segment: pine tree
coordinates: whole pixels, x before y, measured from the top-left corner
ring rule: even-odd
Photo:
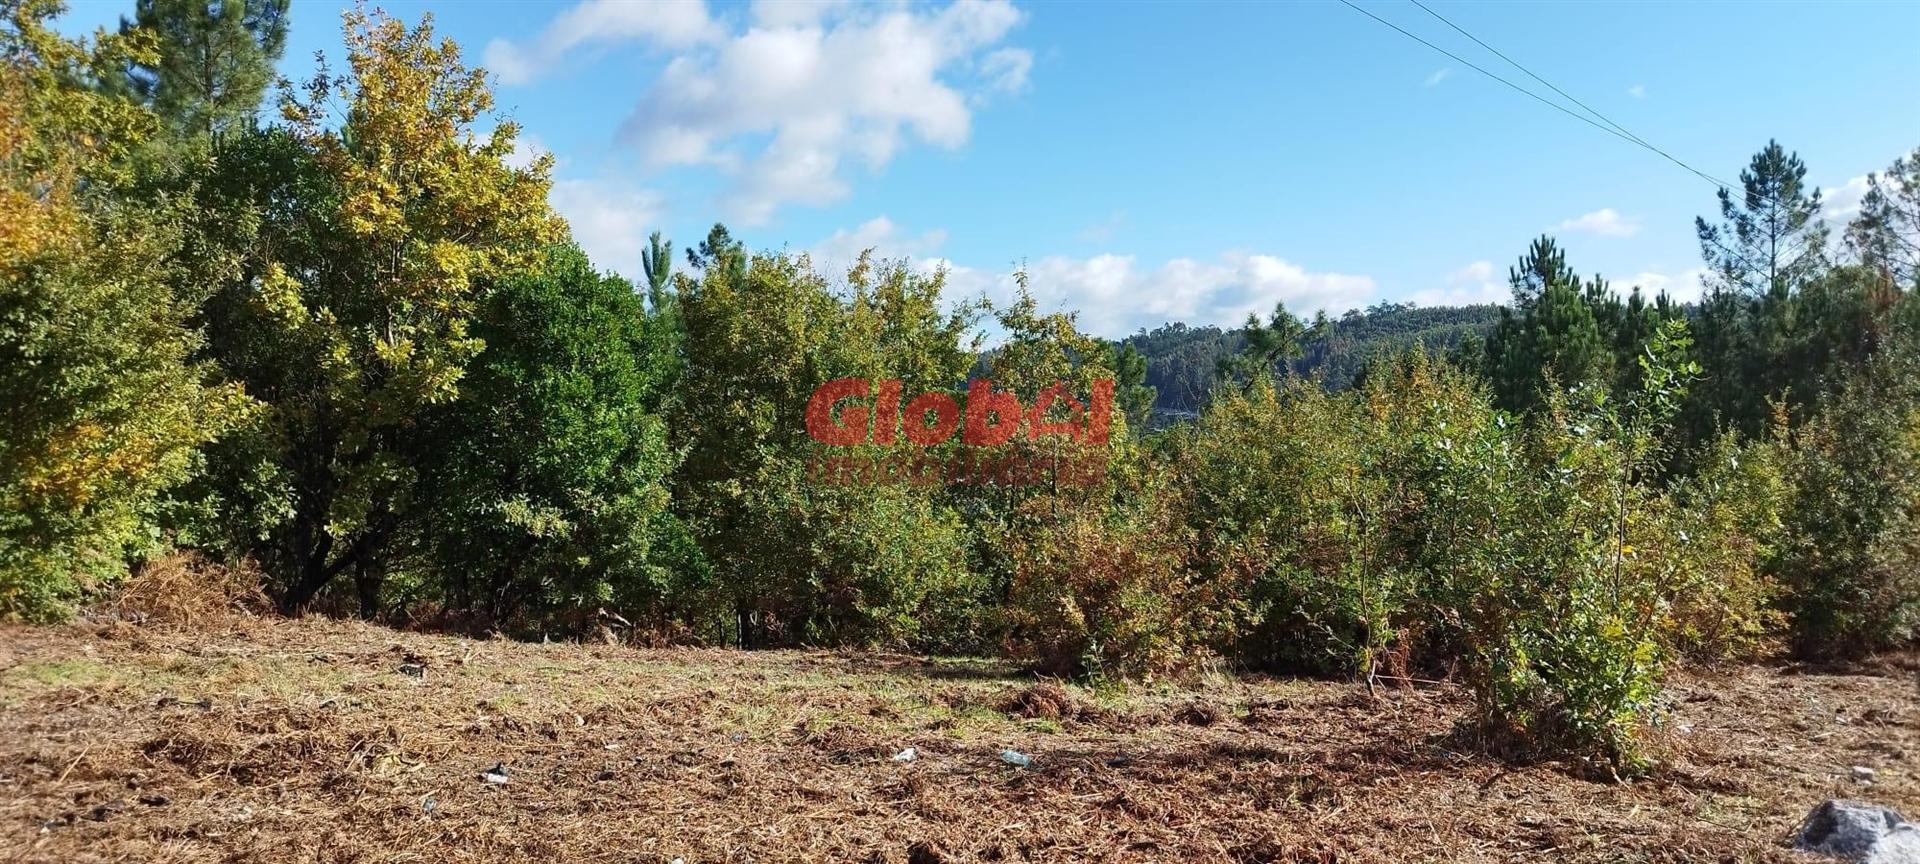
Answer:
[[[1289,373],[1291,361],[1304,355],[1304,343],[1325,337],[1332,326],[1322,311],[1311,325],[1288,311],[1283,303],[1277,303],[1264,325],[1256,315],[1250,313],[1241,331],[1242,347],[1235,355],[1217,360],[1216,373],[1220,378],[1245,386],[1251,386],[1276,372]]]
[[[1862,264],[1880,271],[1900,290],[1920,290],[1920,147],[1909,155],[1896,159],[1886,171],[1868,175],[1869,190],[1862,200],[1859,215],[1846,227],[1845,240],[1849,253]]]
[[[1717,193],[1722,220],[1716,227],[1699,216],[1695,224],[1704,258],[1714,272],[1716,290],[1727,290],[1753,297],[1784,296],[1820,270],[1824,263],[1826,230],[1819,218],[1821,200],[1819,191],[1805,184],[1806,167],[1796,154],[1788,154],[1776,141],[1770,141],[1751,161],[1741,175],[1743,195],[1738,203],[1725,187]]]
[[[158,58],[128,65],[123,84],[126,91],[153,109],[159,116],[173,140],[203,140],[250,124],[265,92],[274,79],[274,65],[284,51],[289,0],[138,0],[134,20],[121,19],[122,33],[145,29],[156,35]]]
[[[1542,387],[1550,380],[1564,388],[1595,380],[1608,380],[1614,363],[1594,308],[1608,293],[1600,279],[1584,285],[1551,237],[1536,238],[1528,252],[1509,273],[1514,299],[1486,340],[1487,365],[1499,405],[1510,410],[1523,411],[1539,406]]]
[[[672,242],[664,239],[661,232],[655,231],[649,236],[649,248],[642,250],[642,263],[648,286],[648,308],[653,314],[660,315],[671,300],[668,290],[671,284],[672,254]]]
[[[708,236],[695,248],[687,249],[687,260],[692,267],[703,271],[718,268],[737,281],[743,280],[750,262],[744,244],[734,238],[724,224],[716,223],[710,230]]]
[[[1826,229],[1819,218],[1821,200],[1818,190],[1805,184],[1806,167],[1798,157],[1771,140],[1741,174],[1742,194],[1738,201],[1728,189],[1718,191],[1721,224],[1711,226],[1704,217],[1696,218],[1696,232],[1711,273],[1698,316],[1696,355],[1705,375],[1705,385],[1695,389],[1681,423],[1696,444],[1713,436],[1715,425],[1724,425],[1757,436],[1770,417],[1768,400],[1804,387],[1821,370],[1792,367],[1789,358],[1814,329],[1803,306],[1801,290],[1826,272]]]

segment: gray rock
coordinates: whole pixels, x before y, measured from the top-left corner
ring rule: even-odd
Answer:
[[[1920,826],[1909,823],[1899,826],[1878,841],[1870,849],[1863,864],[1920,864]]]
[[[1898,813],[1886,808],[1855,801],[1829,800],[1816,807],[1803,821],[1795,844],[1798,849],[1829,855],[1864,864],[1920,864],[1920,833]]]

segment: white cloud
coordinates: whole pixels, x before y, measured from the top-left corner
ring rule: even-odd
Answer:
[[[1451,67],[1443,67],[1430,74],[1423,82],[1423,86],[1428,87],[1432,87],[1436,86],[1451,76],[1452,71]]]
[[[820,205],[841,199],[850,192],[843,168],[848,160],[881,169],[908,139],[951,149],[966,143],[971,129],[971,104],[987,93],[1023,88],[1032,64],[1031,53],[999,44],[1024,16],[1008,0],[957,0],[944,8],[761,3],[753,8],[753,27],[673,56],[623,124],[620,137],[655,168],[696,164],[719,169],[733,181],[719,203],[729,221],[761,225],[786,203]]]
[[[1471,263],[1447,275],[1443,287],[1419,290],[1409,295],[1407,300],[1420,306],[1471,305],[1507,302],[1511,295],[1511,287],[1498,274],[1496,268],[1490,261],[1480,260]]]
[[[870,248],[879,259],[922,259],[938,250],[946,242],[945,230],[934,229],[915,236],[906,235],[891,219],[883,215],[850,230],[842,229],[815,246],[810,252],[817,267],[828,273],[843,271],[857,261],[860,254]]]
[[[754,0],[751,6],[752,19],[759,25],[769,27],[808,26],[837,13],[850,5],[851,0]]]
[[[1643,85],[1637,84],[1628,88],[1626,92],[1630,96],[1636,99],[1643,99],[1646,94],[1646,89]]]
[[[1027,263],[1030,290],[1043,309],[1077,311],[1081,329],[1113,339],[1172,321],[1237,328],[1250,313],[1265,316],[1280,301],[1296,314],[1307,315],[1323,309],[1334,313],[1363,306],[1375,292],[1375,282],[1368,276],[1313,271],[1276,256],[1232,252],[1210,260],[1177,257],[1154,268],[1143,267],[1133,255],[1103,254],[1085,258],[1051,256]],[[1015,294],[1010,273],[992,273],[937,258],[921,263],[924,270],[946,267],[949,294],[956,299],[983,295],[997,304],[1009,301]]]
[[[543,155],[550,155],[551,151],[538,136],[523,133],[515,138],[513,150],[502,160],[510,167],[521,169],[531,168],[536,160]]]
[[[1638,233],[1641,227],[1638,221],[1624,216],[1610,208],[1603,208],[1575,218],[1563,221],[1554,226],[1553,230],[1574,233],[1587,233],[1605,237],[1631,237]]]
[[[549,195],[550,204],[570,223],[573,237],[597,267],[609,269],[635,279],[642,278],[641,253],[649,233],[660,224],[662,212],[661,198],[650,190],[635,188],[622,183],[594,180],[570,179],[555,181]]]
[[[1675,276],[1656,272],[1642,272],[1626,280],[1613,282],[1612,287],[1623,295],[1630,293],[1632,288],[1639,287],[1650,302],[1658,294],[1665,292],[1677,302],[1695,302],[1704,294],[1703,281],[1709,271],[1703,267],[1696,267],[1681,272]]]
[[[1026,49],[1014,48],[1002,48],[987,54],[981,62],[981,73],[995,91],[1012,93],[1022,91],[1026,86],[1033,62],[1033,54]]]
[[[1822,216],[1827,220],[1839,223],[1849,221],[1859,214],[1862,199],[1869,189],[1868,175],[1862,175],[1851,179],[1840,187],[1821,189],[1823,209]]]
[[[483,64],[506,85],[524,84],[566,62],[576,49],[592,44],[639,40],[667,50],[681,50],[723,38],[722,27],[708,15],[704,0],[653,0],[643,3],[626,0],[585,0],[555,18],[544,31],[525,44],[496,38],[484,48]]]

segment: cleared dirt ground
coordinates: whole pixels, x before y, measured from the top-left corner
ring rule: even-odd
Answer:
[[[1800,816],[1824,797],[1858,798],[1920,813],[1920,665],[1899,657],[1841,675],[1773,665],[1686,674],[1673,682],[1665,768],[1636,783],[1593,782],[1562,765],[1509,766],[1462,745],[1454,731],[1469,702],[1453,687],[1384,691],[1376,701],[1352,684],[1224,677],[1115,695],[1039,684],[985,663],[864,654],[658,650],[464,640],[335,621],[248,620],[197,633],[112,624],[0,629],[0,859],[37,861],[449,861],[550,860],[640,862],[1228,861],[1806,860],[1785,845]],[[1007,747],[1034,757],[1029,769],[1003,763]],[[1870,785],[1852,777],[1853,765],[1874,770]],[[499,762],[506,784],[481,778]]]

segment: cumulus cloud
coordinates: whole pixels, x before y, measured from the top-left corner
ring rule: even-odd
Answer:
[[[709,15],[703,0],[653,0],[644,4],[627,0],[585,0],[556,17],[541,33],[524,43],[501,39],[492,40],[485,48],[482,59],[487,69],[498,75],[504,85],[524,84],[565,63],[577,50],[591,45],[640,40],[665,50],[680,50],[719,40],[725,35],[722,27]]]
[[[872,250],[875,256],[882,259],[912,259],[918,261],[928,258],[944,244],[947,236],[945,230],[935,229],[916,235],[910,235],[883,214],[850,230],[841,229],[809,250],[816,265],[826,272],[838,272],[852,265],[863,251]]]
[[[1641,99],[1645,97],[1646,93],[1646,89],[1644,85],[1636,84],[1627,89],[1627,94],[1636,99]]]
[[[1112,339],[1173,321],[1238,327],[1249,314],[1267,315],[1279,301],[1296,314],[1309,315],[1318,310],[1337,312],[1364,306],[1375,293],[1375,281],[1370,276],[1314,271],[1277,256],[1232,252],[1208,260],[1180,257],[1154,267],[1142,266],[1134,255],[1104,254],[1087,257],[1051,256],[1027,263],[1030,290],[1044,309],[1077,311],[1082,330]],[[982,296],[1001,304],[1015,296],[1010,273],[994,273],[936,258],[923,264],[926,269],[946,268],[950,292],[956,297]]]
[[[642,278],[641,252],[650,231],[660,224],[662,212],[661,198],[655,193],[616,181],[570,179],[555,181],[549,195],[550,204],[569,222],[574,238],[596,266],[609,269],[634,279]]]
[[[1641,227],[1639,221],[1625,217],[1611,208],[1603,208],[1554,225],[1554,230],[1572,233],[1585,233],[1605,237],[1631,237],[1638,233]]]
[[[1423,86],[1428,87],[1432,87],[1436,86],[1451,76],[1452,71],[1451,67],[1443,67],[1430,74],[1423,82]]]
[[[540,156],[550,154],[551,151],[538,136],[524,133],[515,138],[513,150],[502,160],[510,167],[521,169],[530,169]]]
[[[1851,179],[1841,186],[1821,190],[1822,203],[1824,207],[1822,214],[1824,218],[1830,221],[1842,223],[1852,220],[1859,212],[1862,199],[1869,189],[1868,175],[1861,175]]]
[[[1029,50],[1018,48],[1002,48],[987,54],[981,62],[982,75],[992,89],[1003,92],[1017,92],[1025,88],[1033,62],[1033,55]]]
[[[1695,267],[1673,275],[1657,272],[1642,272],[1629,279],[1613,283],[1613,287],[1623,294],[1630,292],[1636,286],[1650,299],[1664,292],[1677,302],[1693,302],[1699,300],[1704,294],[1703,282],[1709,271],[1703,267]]]
[[[827,204],[849,194],[844,165],[850,161],[881,169],[910,140],[950,149],[964,144],[970,135],[972,107],[987,94],[1024,88],[1033,61],[1030,52],[1001,44],[1024,15],[1007,0],[957,0],[946,7],[858,6],[836,3],[760,3],[753,8],[751,27],[676,53],[642,97],[621,128],[620,138],[654,168],[689,165],[714,167],[732,180],[719,204],[730,222],[764,224],[783,204]]]
[[[1420,306],[1465,305],[1503,303],[1511,297],[1511,288],[1490,261],[1479,259],[1447,275],[1441,287],[1423,289],[1410,294],[1407,300]]]

